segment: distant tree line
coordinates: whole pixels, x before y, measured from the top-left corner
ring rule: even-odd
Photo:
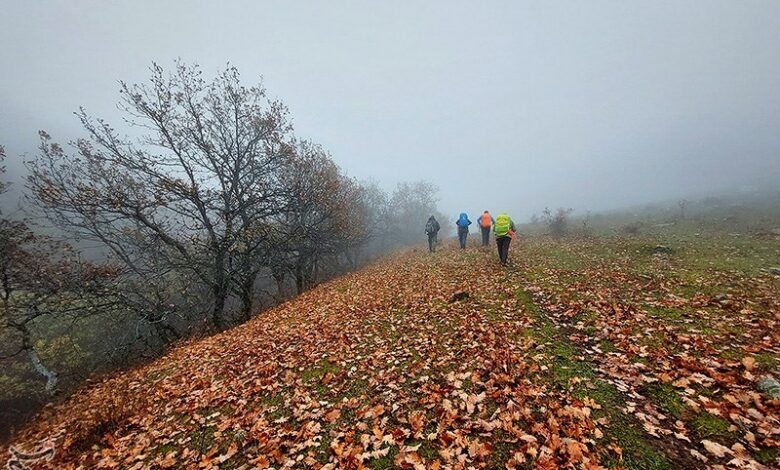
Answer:
[[[121,84],[121,105],[128,128],[138,136],[128,138],[109,124],[80,110],[77,114],[86,135],[64,147],[42,130],[38,155],[27,163],[27,201],[33,214],[44,216],[45,226],[37,227],[22,217],[0,217],[0,284],[3,308],[0,320],[0,409],[19,410],[83,379],[90,373],[161,353],[169,343],[193,334],[222,329],[247,320],[262,307],[308,289],[320,281],[357,267],[380,253],[420,241],[426,217],[436,213],[437,187],[425,182],[402,183],[389,195],[374,182],[362,183],[346,175],[319,144],[294,136],[287,108],[279,101],[269,99],[263,86],[243,86],[237,68],[226,67],[212,80],[204,80],[199,67],[178,63],[170,74],[154,63],[148,84]],[[68,384],[61,384],[62,371],[68,372]]]

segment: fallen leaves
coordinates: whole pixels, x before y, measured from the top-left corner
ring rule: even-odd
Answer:
[[[732,452],[729,448],[722,445],[716,442],[708,440],[702,440],[701,442],[705,449],[711,454],[717,457],[724,457],[728,454],[731,454]]]
[[[101,380],[52,410],[18,437],[31,442],[52,432],[66,436],[51,468],[105,467],[215,468],[220,465],[333,469],[379,466],[405,468],[597,468],[604,455],[619,463],[625,451],[606,413],[620,413],[651,447],[659,443],[676,450],[677,466],[710,464],[759,469],[754,452],[779,445],[778,403],[757,392],[750,377],[762,368],[759,359],[767,344],[776,344],[776,294],[768,290],[752,297],[731,293],[727,303],[696,293],[690,296],[673,294],[674,284],[662,272],[645,278],[632,274],[630,261],[588,265],[580,273],[553,268],[532,254],[519,253],[517,272],[495,270],[488,253],[475,254],[486,269],[473,271],[473,254],[445,251],[434,257],[405,253],[316,288],[261,315],[249,323],[209,338],[184,343],[156,362]],[[691,420],[705,416],[724,427],[716,437],[701,436]],[[617,406],[600,400],[594,381],[613,387]],[[139,397],[134,403],[109,400],[123,390]],[[719,355],[725,344],[741,353],[728,360]],[[113,416],[112,431],[89,434]],[[686,310],[670,319],[657,317],[665,309]],[[705,327],[725,332],[723,339],[705,331]],[[458,292],[469,292],[455,303],[449,300]],[[667,403],[651,395],[662,389]],[[593,370],[587,374],[575,367],[584,364]],[[103,408],[115,412],[98,416]]]

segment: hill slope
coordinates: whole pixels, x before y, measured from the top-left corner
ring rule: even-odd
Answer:
[[[316,288],[227,332],[181,345],[154,363],[110,377],[83,388],[65,403],[45,410],[14,442],[28,451],[47,438],[53,441],[55,460],[36,463],[42,468],[339,468],[540,468],[618,466],[633,468],[694,468],[717,464],[754,469],[777,464],[780,402],[756,390],[758,377],[777,370],[780,280],[757,269],[760,263],[777,261],[777,241],[761,242],[737,266],[701,263],[702,254],[680,240],[675,254],[652,255],[655,239],[610,239],[555,242],[536,237],[513,247],[514,267],[500,269],[491,250],[447,248],[438,253],[406,252]]]

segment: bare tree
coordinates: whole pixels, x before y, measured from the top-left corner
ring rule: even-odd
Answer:
[[[75,251],[66,245],[35,233],[24,220],[14,220],[2,217],[0,221],[0,321],[0,330],[10,342],[2,344],[2,357],[8,359],[24,353],[35,371],[46,379],[45,391],[52,393],[56,391],[60,375],[39,356],[33,334],[33,325],[43,317],[58,315],[74,317],[90,315],[102,308],[110,307],[116,302],[112,296],[106,296],[98,303],[90,302],[85,299],[106,291],[105,281],[115,278],[116,272],[115,267],[82,262]],[[9,184],[2,180],[0,184],[0,195],[8,189]],[[0,162],[5,157],[4,150],[0,146]],[[0,174],[4,174],[4,167],[0,167]]]
[[[558,238],[563,236],[566,234],[568,225],[568,217],[574,210],[570,208],[559,208],[553,213],[549,208],[545,208],[542,214],[542,218],[547,226],[549,231],[552,236]]]
[[[678,206],[680,210],[680,218],[681,220],[685,220],[686,216],[686,209],[690,201],[689,201],[685,199],[682,199],[678,201]]]
[[[397,246],[413,244],[421,240],[424,225],[430,215],[435,215],[440,220],[444,220],[443,216],[439,213],[436,206],[438,189],[435,185],[425,181],[399,183],[392,195],[389,205],[391,209],[386,229]]]
[[[361,193],[358,185],[345,176],[321,147],[308,141],[296,143],[294,157],[290,159],[281,176],[282,184],[291,196],[284,212],[277,217],[278,226],[282,228],[281,245],[276,245],[275,250],[287,253],[286,262],[275,267],[293,274],[297,292],[301,292],[316,282],[324,260],[343,254],[347,248],[365,240],[365,211],[360,199]]]
[[[121,82],[122,106],[129,124],[142,129],[144,136],[136,140],[121,136],[106,122],[90,117],[83,109],[77,114],[88,136],[73,143],[74,153],[70,154],[41,131],[40,156],[28,164],[29,174],[28,185],[48,218],[77,236],[102,242],[127,269],[141,276],[152,267],[194,274],[212,293],[211,322],[218,328],[229,326],[225,305],[230,294],[251,282],[254,271],[240,259],[252,256],[262,246],[263,233],[257,223],[283,210],[283,189],[278,183],[278,170],[291,153],[287,110],[280,102],[267,99],[263,86],[243,87],[237,69],[229,66],[210,82],[203,81],[198,67],[178,63],[173,74],[167,75],[157,63],[152,66],[150,83],[136,86]]]
[[[585,215],[582,219],[581,221],[582,225],[582,232],[584,236],[588,236],[590,232],[589,224],[590,222],[591,216],[591,212],[592,211],[588,210]]]

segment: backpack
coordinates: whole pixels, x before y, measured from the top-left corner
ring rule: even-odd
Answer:
[[[492,222],[491,217],[489,213],[483,213],[480,219],[480,226],[483,228],[490,228],[492,224]]]
[[[430,221],[429,219],[426,225],[425,232],[428,234],[432,234],[436,233],[438,230],[437,226],[436,221],[431,219]]]
[[[511,227],[511,218],[506,214],[501,214],[495,219],[494,232],[497,237],[502,237],[508,235]]]
[[[467,228],[470,223],[470,222],[466,213],[461,213],[457,222],[456,223],[458,227],[463,228]]]

